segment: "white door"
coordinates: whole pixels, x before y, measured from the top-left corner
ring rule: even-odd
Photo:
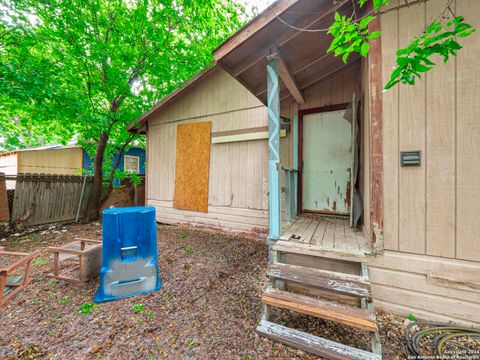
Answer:
[[[344,119],[345,110],[341,110],[307,115],[303,118],[303,188],[302,194],[303,210],[307,212],[342,214],[350,214],[350,201],[351,191],[350,187],[352,152],[351,123]]]

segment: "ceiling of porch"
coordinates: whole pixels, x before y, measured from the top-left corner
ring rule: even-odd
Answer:
[[[327,29],[333,21],[335,11],[349,16],[353,13],[352,0],[279,0],[273,4],[261,14],[218,48],[213,53],[218,64],[245,86],[266,105],[267,99],[267,81],[266,73],[267,57],[272,54],[277,53],[280,61],[281,82],[280,97],[282,101],[292,97],[298,102],[302,103],[303,91],[316,84],[331,78],[347,67],[355,66],[359,56],[352,56],[346,65],[341,59],[325,53],[333,38],[324,31],[316,31],[320,29]]]

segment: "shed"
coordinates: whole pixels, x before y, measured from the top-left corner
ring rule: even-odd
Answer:
[[[80,146],[74,145],[62,146],[64,145],[49,145],[39,147],[16,150],[0,154],[0,173],[4,173],[7,175],[16,175],[22,173],[30,173],[34,174],[38,173],[64,175],[78,175],[90,173],[92,169],[93,159],[88,155],[87,151]],[[145,149],[137,147],[130,147],[122,156],[118,169],[122,171],[131,171],[140,174],[145,174]],[[111,160],[112,164],[116,162],[118,155],[114,155]]]
[[[319,270],[338,280],[338,273],[367,277],[376,307],[402,315],[413,313],[420,318],[480,326],[480,251],[478,214],[480,209],[476,183],[480,175],[480,124],[478,117],[480,102],[480,65],[476,57],[480,49],[480,38],[478,34],[462,40],[464,47],[456,58],[438,65],[413,87],[399,86],[387,92],[381,92],[394,64],[396,51],[426,27],[427,23],[445,7],[445,0],[410,1],[392,0],[379,19],[370,24],[371,30],[381,29],[383,38],[372,41],[368,59],[353,57],[346,63],[325,53],[331,38],[321,30],[329,25],[335,12],[352,14],[352,1],[310,0],[278,0],[214,51],[215,66],[194,77],[130,126],[132,132],[139,128],[147,135],[147,204],[157,207],[157,221],[170,223],[179,222],[258,233],[268,230],[272,266],[268,274],[283,284],[263,296],[268,320],[268,306],[282,306],[298,311],[302,300],[299,296],[280,292],[296,287],[291,282],[296,266],[309,269],[306,274]],[[455,11],[476,27],[480,27],[480,2],[473,0],[456,1]],[[267,321],[258,329],[281,341],[282,331]],[[415,159],[415,166],[406,166],[402,159]],[[330,307],[323,302],[318,309]],[[190,185],[195,191],[185,191]]]

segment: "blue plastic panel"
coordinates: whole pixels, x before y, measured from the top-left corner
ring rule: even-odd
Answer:
[[[128,208],[115,208],[103,210],[103,233],[102,264],[99,288],[93,301],[98,302],[109,301],[154,291],[159,290],[163,284],[159,276],[157,260],[158,256],[156,237],[156,226],[155,207],[132,207]]]

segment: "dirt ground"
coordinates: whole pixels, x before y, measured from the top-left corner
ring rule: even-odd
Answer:
[[[255,359],[311,359],[318,358],[298,350],[260,337],[254,332],[262,312],[260,299],[266,280],[267,248],[264,242],[250,238],[188,227],[160,225],[158,230],[159,264],[163,287],[160,291],[144,295],[96,305],[89,307],[98,285],[98,280],[81,286],[49,278],[50,266],[48,256],[44,251],[33,263],[33,282],[0,311],[0,359],[7,359]],[[62,226],[24,236],[11,236],[0,241],[8,250],[27,251],[65,243],[77,237],[101,239],[101,223]],[[342,340],[350,345],[368,349],[369,344],[365,332],[284,311],[275,313],[276,322],[302,330],[306,330],[334,340]],[[402,319],[389,314],[378,313],[378,317],[385,360],[404,358],[401,354]],[[80,311],[82,307],[91,311],[88,315]]]

